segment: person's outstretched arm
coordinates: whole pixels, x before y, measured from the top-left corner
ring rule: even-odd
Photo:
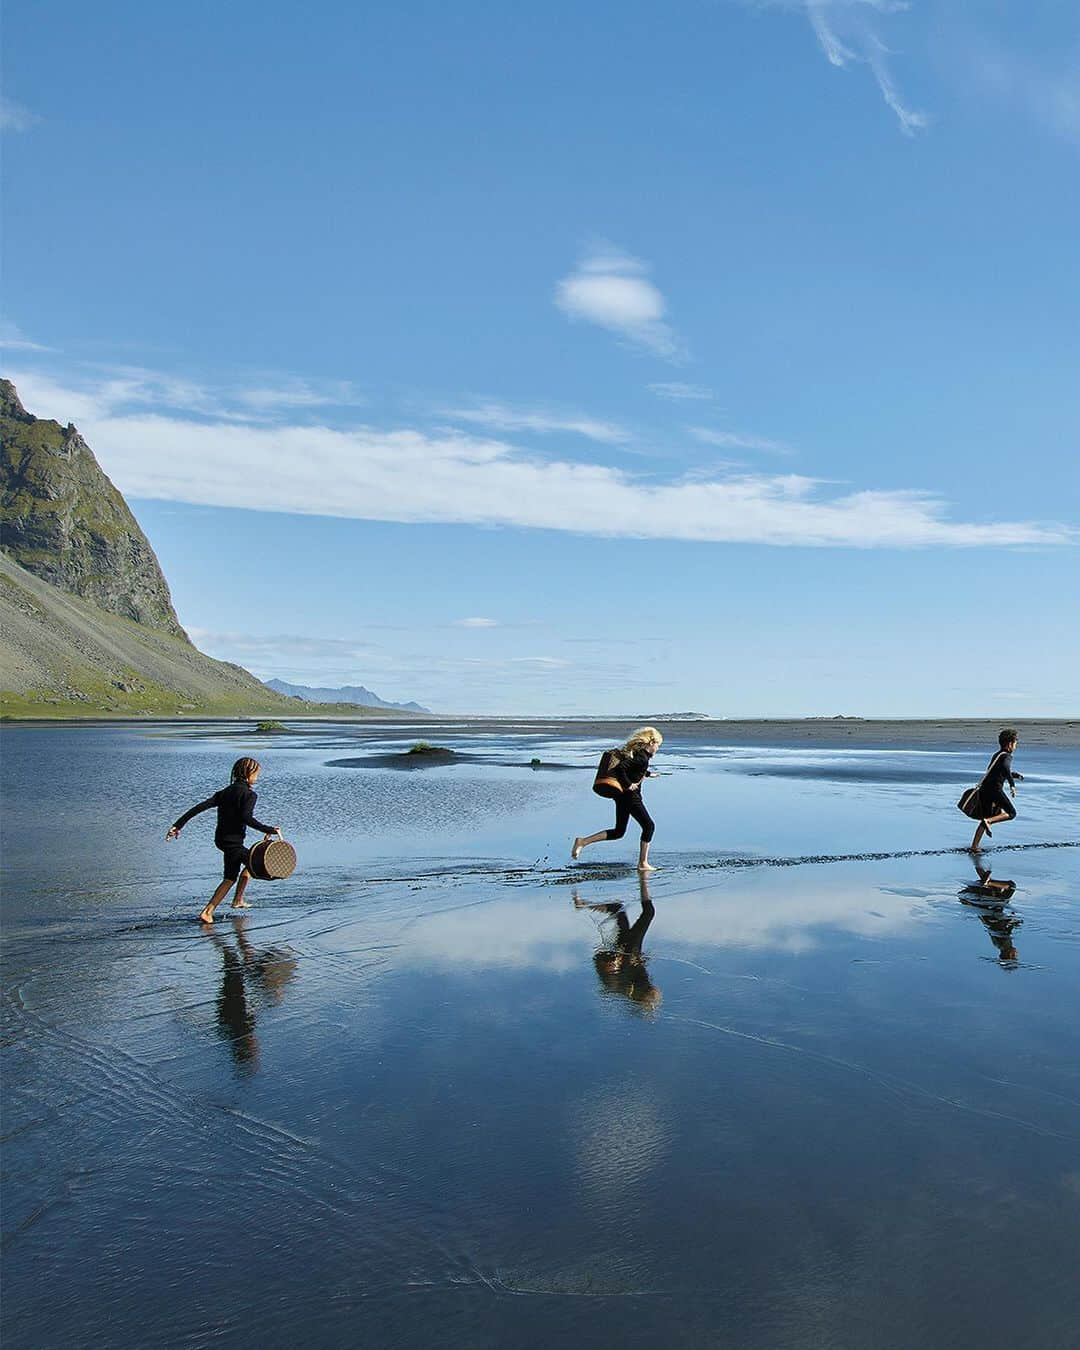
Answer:
[[[257,794],[251,789],[244,798],[243,815],[243,823],[247,826],[266,834],[280,833],[279,827],[265,825],[259,822],[253,814],[255,805],[257,801]]]
[[[166,839],[176,838],[186,823],[195,816],[209,809],[217,804],[217,794],[215,793],[212,797],[196,805],[185,813],[171,826],[166,835]]]

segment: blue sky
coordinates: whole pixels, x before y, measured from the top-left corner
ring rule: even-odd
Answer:
[[[1080,16],[1072,2],[925,0],[683,0],[517,6],[473,3],[147,4],[7,0],[4,37],[4,366],[33,412],[78,424],[158,549],[182,620],[205,651],[299,683],[365,683],[383,695],[461,712],[765,715],[1076,715],[1079,386]]]

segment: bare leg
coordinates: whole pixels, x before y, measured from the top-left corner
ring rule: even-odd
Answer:
[[[250,874],[246,867],[241,870],[237,885],[236,893],[231,907],[234,909],[251,908],[250,904],[242,899],[245,890],[250,879]]]
[[[969,852],[979,852],[982,838],[986,831],[986,826],[984,822],[980,821],[972,841],[968,849]]]
[[[208,924],[214,922],[213,915],[214,910],[225,898],[234,884],[232,880],[226,879],[219,884],[210,900],[198,916],[199,920]]]
[[[640,844],[639,851],[638,871],[642,873],[650,872],[657,870],[648,861],[648,855],[650,846],[649,842],[643,840]]]
[[[575,837],[571,852],[571,857],[574,861],[579,857],[583,848],[607,838],[607,831],[603,830],[586,837]]]

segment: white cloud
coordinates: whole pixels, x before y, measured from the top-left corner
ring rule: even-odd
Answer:
[[[301,380],[290,380],[279,386],[244,388],[234,388],[228,391],[230,397],[240,404],[257,412],[266,413],[284,409],[309,408],[336,406],[361,406],[367,401],[349,381],[329,381],[317,383]]]
[[[61,382],[33,370],[20,375],[20,385],[25,388],[24,405],[38,415],[79,422],[104,414],[123,415],[136,410],[150,409],[232,421],[262,423],[277,421],[287,413],[326,407],[356,406],[364,401],[351,383],[339,381],[311,381],[285,377],[276,385],[247,386],[235,384],[216,386],[136,366],[115,366],[104,370],[87,368]],[[2,345],[37,351],[49,350],[20,339],[16,330],[16,340]]]
[[[675,401],[710,401],[713,397],[712,391],[700,386],[682,382],[675,381],[650,383],[647,387],[649,391],[662,398]]]
[[[344,430],[302,425],[246,425],[138,412],[114,413],[106,396],[95,403],[93,394],[71,395],[16,372],[16,384],[35,396],[26,402],[35,412],[68,415],[80,404],[79,426],[117,486],[130,496],[263,511],[409,523],[451,523],[543,529],[599,536],[818,546],[885,547],[1048,545],[1075,542],[1078,532],[1061,525],[1019,521],[970,523],[948,520],[944,502],[930,493],[914,490],[865,490],[837,494],[809,477],[757,473],[709,478],[646,479],[609,466],[572,460],[542,461],[510,443],[452,433],[429,434],[410,428],[388,430],[367,426]]]
[[[563,414],[547,411],[517,409],[492,401],[486,401],[470,408],[444,409],[442,415],[457,421],[462,421],[500,431],[569,432],[600,443],[618,445],[628,441],[631,437],[624,429],[612,423],[578,414]]]
[[[40,121],[40,117],[16,101],[0,95],[0,131],[22,132],[29,129]]]
[[[734,433],[715,430],[698,426],[693,426],[686,429],[700,442],[721,448],[739,448],[778,454],[792,454],[791,448],[780,441]]]
[[[830,64],[842,70],[854,64],[863,64],[869,67],[885,102],[895,115],[904,134],[912,136],[927,127],[929,120],[926,115],[907,106],[899,92],[887,62],[889,51],[872,22],[874,16],[899,15],[911,8],[906,0],[740,0],[757,8],[782,8],[804,14],[812,27],[822,51]]]
[[[569,317],[600,325],[631,343],[672,361],[682,360],[684,346],[664,319],[666,303],[660,291],[645,275],[648,269],[644,263],[617,250],[606,246],[589,254],[572,273],[557,283],[555,302]]]
[[[497,621],[493,619],[484,617],[467,617],[455,621],[456,625],[461,627],[475,629],[486,629],[498,626]]]
[[[24,335],[18,325],[12,321],[0,318],[0,349],[40,352],[47,352],[54,349],[31,340]]]
[[[1080,65],[1074,62],[1073,67],[1053,69],[1046,64],[1021,55],[980,35],[975,35],[968,42],[969,65],[978,81],[993,93],[1025,106],[1040,123],[1055,134],[1075,144],[1080,144]]]

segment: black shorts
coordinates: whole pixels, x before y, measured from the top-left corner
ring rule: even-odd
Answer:
[[[1016,808],[1006,794],[1002,793],[993,796],[985,813],[986,818],[1001,813],[1006,814],[1010,820],[1016,818]]]
[[[247,866],[250,852],[249,848],[239,843],[222,842],[216,845],[224,854],[224,863],[223,880],[237,881],[241,870]]]

